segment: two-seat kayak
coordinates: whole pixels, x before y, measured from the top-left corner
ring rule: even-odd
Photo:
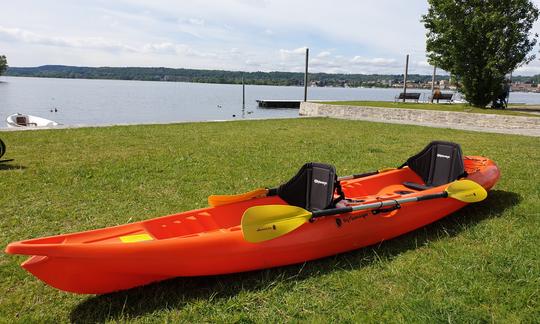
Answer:
[[[454,183],[471,180],[486,190],[492,189],[499,177],[499,170],[493,161],[479,156],[462,156],[458,145],[445,142],[433,142],[420,153],[410,158],[405,165],[399,168],[352,177],[346,177],[334,183],[340,188],[331,186],[335,176],[332,169],[319,164],[310,164],[286,184],[275,189],[263,190],[256,195],[222,196],[213,207],[189,211],[130,224],[83,232],[27,240],[8,244],[6,253],[32,256],[21,266],[46,283],[58,289],[77,293],[100,294],[126,289],[178,276],[198,276],[224,274],[276,267],[308,261],[360,248],[393,238],[433,222],[465,206],[468,200],[453,199],[445,190]],[[299,223],[285,232],[258,239],[259,231],[263,237],[266,229],[273,231],[277,226],[251,228],[256,239],[248,239],[242,220],[244,213],[250,214],[251,221],[258,222],[258,211],[262,208],[260,216],[262,220],[277,206],[292,206],[313,214],[331,210],[365,205],[374,206],[364,210],[351,210]],[[282,217],[275,224],[290,223],[293,218]]]

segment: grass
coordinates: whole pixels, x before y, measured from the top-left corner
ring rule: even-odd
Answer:
[[[502,178],[485,202],[470,206],[432,225],[379,245],[303,264],[255,272],[202,278],[179,278],[127,291],[101,296],[76,295],[55,290],[34,278],[18,266],[25,257],[0,254],[0,322],[102,322],[106,321],[165,322],[280,322],[288,321],[347,322],[536,322],[540,317],[540,189],[539,185],[540,143],[537,138],[411,126],[328,119],[279,120],[71,129],[0,133],[7,146],[6,158],[15,158],[13,162],[0,165],[0,246],[16,240],[121,224],[205,206],[208,194],[241,192],[260,186],[272,186],[289,179],[306,160],[333,163],[341,175],[397,165],[435,139],[461,142],[465,154],[489,156],[501,167]]]
[[[359,106],[390,108],[422,109],[427,110],[434,110],[458,112],[473,113],[495,114],[531,117],[540,117],[540,115],[532,114],[525,112],[521,112],[510,110],[486,108],[481,108],[473,107],[467,104],[453,104],[445,103],[433,104],[429,103],[399,102],[371,101],[337,101],[335,102],[324,102],[324,104],[340,105]]]

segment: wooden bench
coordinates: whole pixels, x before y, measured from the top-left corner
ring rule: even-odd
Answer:
[[[396,96],[394,101],[397,102],[397,101],[405,99],[406,100],[414,100],[416,103],[420,99],[421,93],[401,93],[397,96]]]
[[[431,101],[436,100],[438,104],[439,102],[439,100],[446,100],[450,102],[451,102],[454,100],[452,99],[454,94],[452,93],[434,93],[431,99]]]

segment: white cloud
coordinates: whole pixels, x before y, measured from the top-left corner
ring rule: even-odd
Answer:
[[[331,54],[332,53],[328,51],[324,51],[319,53],[318,53],[316,57],[319,58],[325,58],[330,56]]]
[[[417,61],[413,63],[415,65],[419,67],[425,67],[423,68],[432,67],[427,61],[428,60],[424,60],[422,61]]]
[[[282,49],[279,50],[279,53],[282,61],[283,59],[284,61],[299,57],[303,55],[305,55],[306,49],[306,47],[301,47],[292,50]]]
[[[13,41],[31,44],[35,44],[51,46],[77,48],[82,48],[97,49],[111,51],[137,51],[133,47],[120,43],[112,41],[99,37],[75,38],[70,38],[58,37],[43,35],[17,28],[7,28],[0,25],[0,37],[8,40]]]
[[[390,66],[388,65],[394,66],[397,60],[393,59],[381,58],[367,58],[359,56],[354,56],[350,61],[350,63],[355,64],[365,65],[368,64],[384,66]]]
[[[196,18],[190,18],[189,20],[188,18],[188,22],[194,25],[202,26],[205,25],[205,21],[204,19]]]
[[[151,53],[173,55],[178,55],[198,57],[216,57],[218,54],[211,52],[205,52],[199,51],[185,44],[174,44],[167,42],[163,43],[155,44],[145,44],[142,48],[141,52],[147,53]],[[235,53],[232,50],[231,53]]]

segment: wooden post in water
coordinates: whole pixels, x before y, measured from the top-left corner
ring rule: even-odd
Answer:
[[[407,85],[406,85],[408,73],[409,53],[408,55],[407,53],[406,57],[406,61],[404,77],[403,94],[403,100],[401,101],[405,102],[406,100],[406,91]]]
[[[242,118],[245,118],[245,87],[244,76],[242,76]]]
[[[432,81],[431,88],[431,103],[433,103],[434,89],[435,80],[436,72],[436,66],[434,66],[433,69]]]
[[[308,70],[309,52],[309,48],[306,48],[305,61],[305,67],[304,86],[304,102],[308,101],[307,100],[307,93],[308,75]]]

